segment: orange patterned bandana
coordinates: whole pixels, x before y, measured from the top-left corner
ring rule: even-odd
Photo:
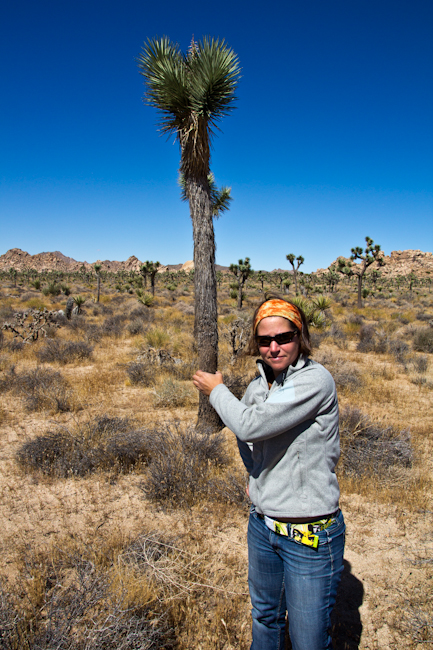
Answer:
[[[256,332],[259,322],[264,318],[272,316],[279,316],[287,319],[294,323],[298,330],[302,332],[302,321],[299,310],[294,306],[281,299],[271,299],[262,304],[258,312],[254,322],[254,333]]]

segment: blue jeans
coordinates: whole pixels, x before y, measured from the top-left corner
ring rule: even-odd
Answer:
[[[330,618],[343,568],[343,557],[345,534],[344,518],[341,512],[336,517],[336,521],[328,528],[318,533],[319,545],[316,550],[293,539],[271,531],[257,514],[253,506],[251,510],[248,529],[249,575],[249,587],[252,606],[252,640],[251,650],[284,650],[285,626],[285,614],[288,610],[289,630],[293,650],[324,650],[333,649],[330,634]]]

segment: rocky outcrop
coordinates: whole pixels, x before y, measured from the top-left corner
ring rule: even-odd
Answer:
[[[39,272],[48,271],[54,271],[73,272],[78,271],[84,268],[87,271],[91,271],[96,263],[100,264],[102,270],[115,273],[121,270],[139,272],[142,262],[135,256],[131,256],[125,261],[120,261],[98,260],[91,264],[85,261],[83,262],[77,261],[72,258],[67,257],[58,251],[52,253],[46,252],[32,255],[18,248],[8,250],[5,254],[0,256],[0,270],[8,270],[12,267],[19,271],[27,269],[34,269]]]
[[[429,275],[433,275],[433,253],[429,252],[423,252],[419,250],[407,250],[403,251],[392,251],[389,257],[383,253],[382,258],[385,265],[381,266],[376,262],[367,268],[366,274],[371,273],[374,269],[379,270],[383,277],[396,277],[400,275],[409,275],[412,271],[419,277],[424,277]],[[351,260],[340,255],[330,266],[338,264],[338,259]],[[329,269],[318,269],[316,273],[321,275]],[[353,266],[361,266],[359,265],[353,263]]]

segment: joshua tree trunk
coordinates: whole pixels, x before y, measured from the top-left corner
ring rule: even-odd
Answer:
[[[363,274],[359,274],[358,276],[357,274],[357,306],[358,308],[362,308],[362,284]]]
[[[190,210],[193,225],[194,257],[195,314],[194,331],[199,358],[199,368],[205,371],[215,373],[217,369],[218,359],[217,293],[217,286],[215,266],[215,244],[211,201],[207,179],[196,180],[187,179]],[[218,415],[209,402],[208,398],[200,393],[197,427],[214,431],[222,428],[222,423]]]
[[[240,280],[239,282],[238,295],[238,300],[237,307],[240,311],[242,309],[243,301],[243,284]]]

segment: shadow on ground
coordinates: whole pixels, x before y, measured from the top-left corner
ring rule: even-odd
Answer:
[[[364,592],[362,582],[355,577],[351,572],[351,565],[348,561],[344,560],[344,567],[335,605],[332,616],[332,634],[335,650],[358,650],[362,632],[362,626],[359,609],[362,604]]]

